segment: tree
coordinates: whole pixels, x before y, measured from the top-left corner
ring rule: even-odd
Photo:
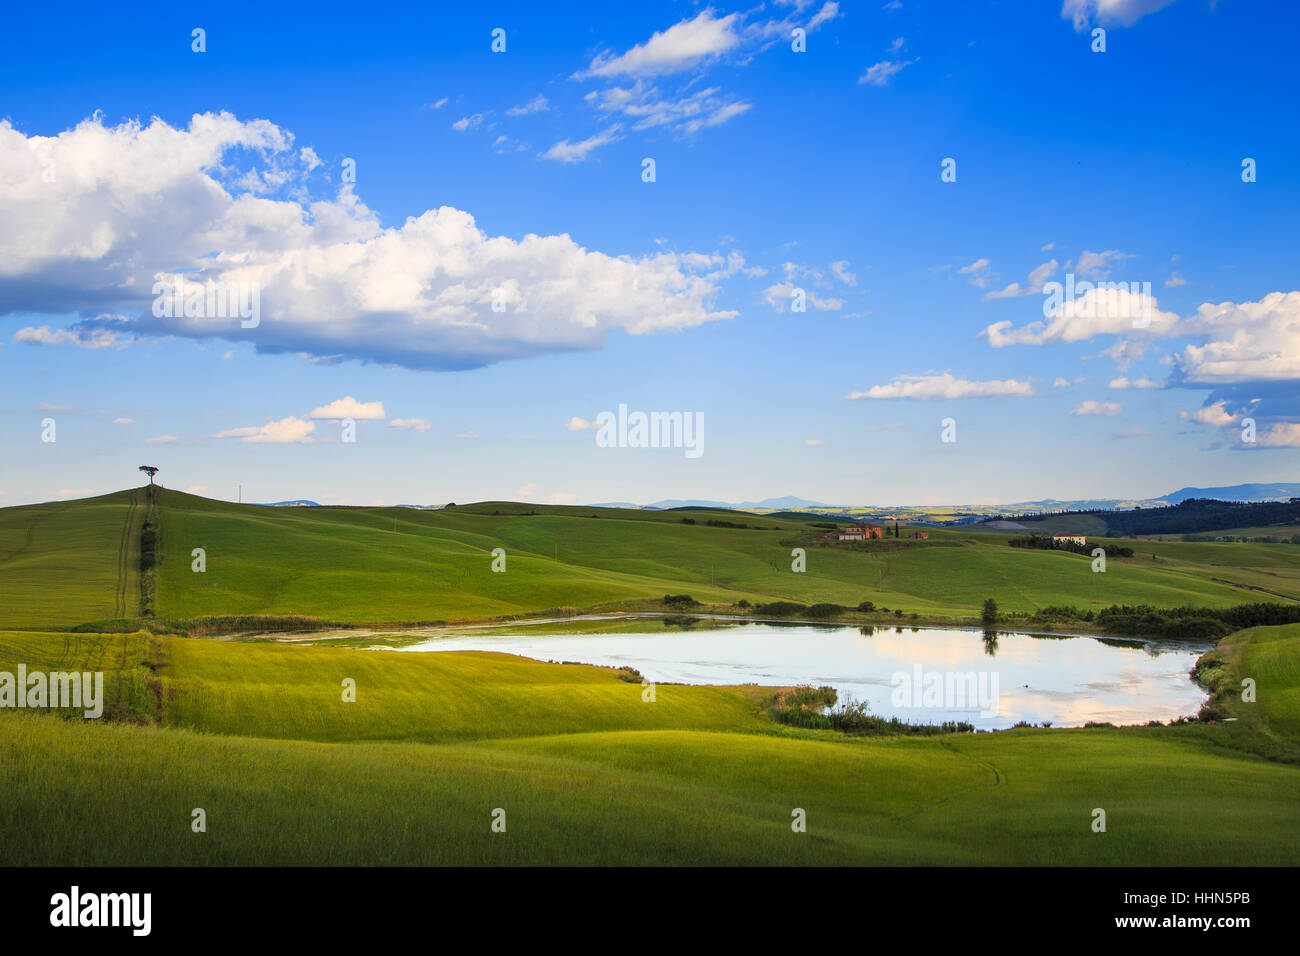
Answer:
[[[159,468],[152,466],[139,466],[139,471],[147,473],[150,480],[150,485],[153,485],[153,477],[159,470]]]
[[[984,600],[981,619],[984,625],[991,625],[996,624],[998,616],[998,608],[994,599],[990,597]]]

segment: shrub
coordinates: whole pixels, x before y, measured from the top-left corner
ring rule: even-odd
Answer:
[[[756,605],[754,609],[756,613],[768,616],[789,616],[806,612],[807,606],[796,602],[779,601]]]
[[[838,604],[830,603],[818,603],[809,607],[805,613],[809,617],[823,619],[837,616],[843,612],[844,608]]]

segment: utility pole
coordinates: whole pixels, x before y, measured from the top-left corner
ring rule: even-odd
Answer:
[[[242,484],[238,484],[238,503],[242,504]]]

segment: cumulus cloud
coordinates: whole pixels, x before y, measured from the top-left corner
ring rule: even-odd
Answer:
[[[1046,319],[1029,323],[1016,329],[1011,321],[1003,321],[989,325],[980,334],[995,348],[1016,344],[1035,345],[1078,342],[1103,334],[1120,334],[1141,331],[1148,335],[1168,335],[1180,321],[1176,313],[1160,312],[1156,298],[1143,292],[1135,293],[1126,288],[1101,288],[1090,286],[1076,298],[1061,301],[1058,306],[1049,309]],[[1135,322],[1147,323],[1135,330]]]
[[[1077,416],[1114,416],[1120,414],[1123,410],[1122,404],[1112,402],[1101,402],[1093,400],[1088,400],[1078,404],[1070,411],[1070,415]]]
[[[661,32],[656,32],[644,43],[636,45],[620,55],[605,53],[597,55],[585,70],[574,75],[575,80],[591,77],[642,76],[677,72],[692,68],[705,59],[718,56],[736,47],[741,42],[737,30],[742,15],[735,13],[719,18],[715,17],[712,10],[707,9],[691,19],[683,20]]]
[[[720,289],[675,253],[616,257],[584,248],[567,235],[487,236],[468,212],[448,207],[429,210],[387,229],[347,184],[330,198],[308,199],[305,192],[309,171],[290,134],[265,120],[242,121],[223,113],[195,115],[185,129],[158,120],[109,126],[97,115],[53,137],[29,136],[0,121],[0,312],[87,315],[66,330],[24,330],[21,340],[48,344],[116,344],[128,336],[165,335],[247,341],[263,352],[296,352],[318,361],[357,359],[421,369],[460,369],[550,352],[600,348],[614,330],[637,334],[680,330],[736,315],[711,306]],[[154,285],[185,273],[187,281],[241,282],[260,289],[261,324],[245,329],[238,317],[199,316],[167,318],[153,316]],[[43,182],[41,160],[55,160],[58,180]],[[124,314],[103,316],[105,306]]]
[[[1108,387],[1112,389],[1122,390],[1125,389],[1156,389],[1162,386],[1162,382],[1145,377],[1141,377],[1131,380],[1124,376],[1120,376],[1110,381]]]
[[[1256,444],[1266,447],[1300,447],[1300,423],[1276,423],[1267,430],[1258,434],[1256,440]]]
[[[309,414],[308,418],[315,419],[338,420],[348,418],[359,420],[383,420],[386,416],[382,402],[361,403],[351,396],[347,396],[325,405],[318,407]]]
[[[563,426],[570,431],[595,430],[599,428],[598,424],[592,421],[576,416],[574,416]]]
[[[1175,359],[1184,383],[1214,385],[1256,381],[1292,381],[1300,379],[1300,291],[1287,293],[1273,292],[1257,302],[1204,304],[1184,324],[1185,333],[1206,335],[1209,339],[1204,345],[1187,345]]]
[[[899,376],[888,384],[873,386],[865,391],[855,391],[844,397],[851,400],[866,399],[903,399],[936,400],[995,397],[1027,397],[1036,394],[1031,383],[1014,379],[975,381],[956,378],[950,373],[915,376]]]
[[[388,424],[390,428],[401,430],[420,432],[421,433],[429,431],[432,427],[432,423],[426,419],[418,418],[402,419],[404,418],[393,418]]]
[[[309,443],[316,440],[310,437],[317,427],[314,422],[291,416],[280,420],[269,422],[261,426],[244,427],[226,430],[215,434],[213,438],[237,438],[246,443]]]
[[[1064,0],[1061,12],[1061,18],[1071,20],[1076,31],[1082,32],[1094,24],[1105,26],[1130,26],[1142,17],[1160,10],[1171,4],[1175,0]]]
[[[1190,419],[1198,423],[1216,427],[1223,427],[1234,423],[1239,419],[1240,415],[1228,412],[1225,401],[1219,401],[1201,408],[1191,414]]]

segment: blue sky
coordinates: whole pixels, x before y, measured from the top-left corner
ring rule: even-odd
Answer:
[[[652,2],[612,12],[596,5],[476,4],[473,9],[337,4],[291,14],[256,5],[12,11],[0,48],[0,296],[0,505],[106,492],[134,483],[139,463],[159,465],[163,483],[214,497],[352,503],[433,503],[504,498],[550,502],[649,501],[686,496],[745,501],[791,493],[832,503],[924,504],[1157,495],[1182,486],[1296,479],[1300,438],[1300,297],[1297,281],[1296,9],[1248,0],[813,3],[744,7]],[[590,422],[619,406],[702,416],[704,454],[689,459],[680,448],[599,447]],[[257,327],[226,315],[155,316],[153,282],[174,276],[259,290]],[[1043,283],[1074,280],[1137,283],[1145,327],[1085,296],[1047,315]],[[942,441],[942,420],[956,422],[956,442]],[[344,441],[342,418],[356,420],[356,441]]]

